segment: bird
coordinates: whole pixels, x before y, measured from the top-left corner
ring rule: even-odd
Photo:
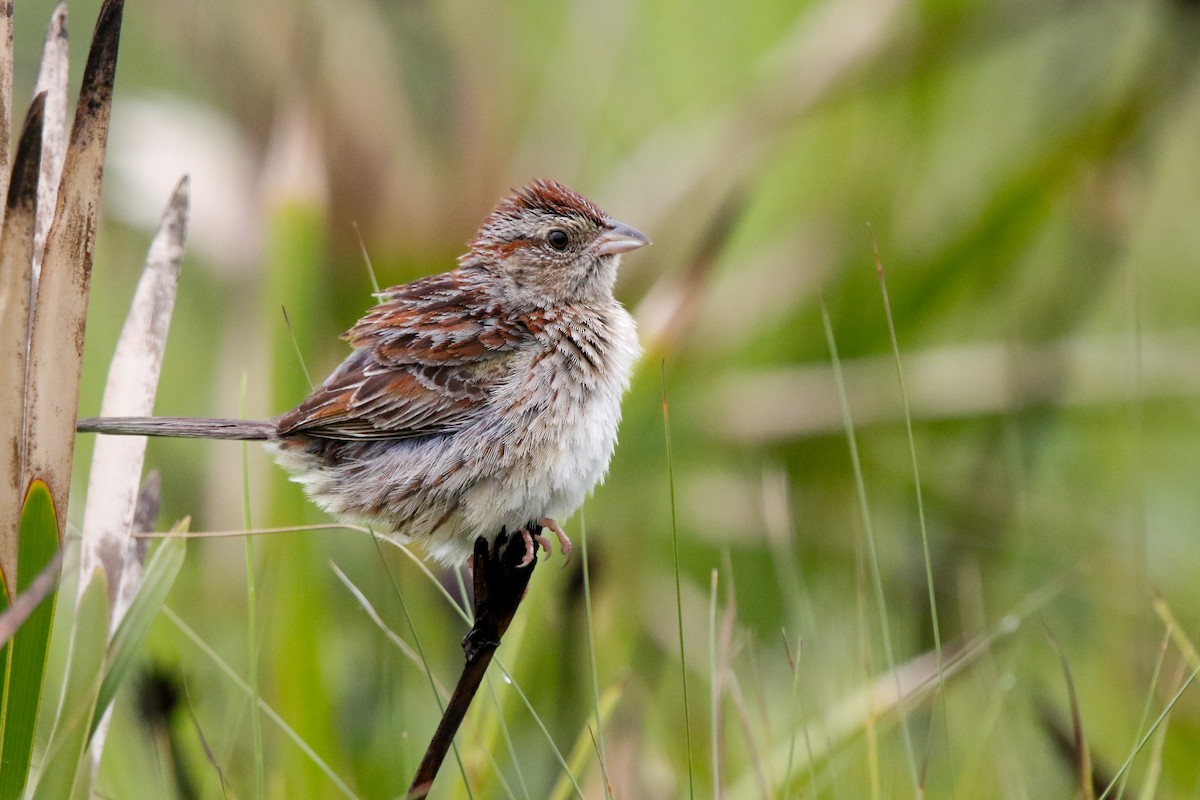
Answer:
[[[520,531],[524,548],[522,567],[532,564],[537,546],[552,553],[545,529],[557,536],[564,558],[570,554],[571,542],[561,525],[604,477],[616,445],[622,402],[641,351],[635,321],[613,294],[621,256],[651,243],[647,235],[609,216],[587,198],[554,179],[537,179],[505,196],[488,215],[454,269],[377,292],[377,303],[342,336],[353,350],[310,395],[289,411],[266,421],[169,417],[112,417],[79,419],[78,432],[261,441],[314,502],[342,522],[365,525],[402,542],[419,544],[429,557],[448,566],[463,562],[480,536],[489,543]]]

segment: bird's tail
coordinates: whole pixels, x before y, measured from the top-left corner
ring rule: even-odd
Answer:
[[[162,417],[105,417],[80,419],[77,423],[77,432],[116,435],[135,435],[232,440],[267,440],[274,436],[276,429],[274,422],[202,418]]]

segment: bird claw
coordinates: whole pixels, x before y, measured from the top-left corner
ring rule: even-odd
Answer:
[[[537,521],[537,524],[552,531],[555,535],[559,542],[561,551],[564,557],[563,567],[567,566],[572,548],[572,543],[557,521],[551,518],[543,518]],[[549,544],[544,544],[548,553],[550,552]]]
[[[524,543],[525,554],[522,560],[517,566],[518,569],[523,569],[533,563],[535,557],[534,540],[528,529],[523,528],[521,532]]]
[[[534,534],[527,528],[523,528],[521,532],[525,553],[522,561],[518,564],[518,568],[524,568],[533,563],[535,556],[535,543],[547,552],[547,559],[552,552],[552,543],[539,532]],[[572,549],[572,543],[556,520],[549,518],[543,518],[536,521],[536,524],[542,528],[548,529],[554,533],[559,542],[561,551],[564,557],[564,568],[569,561],[569,557]]]

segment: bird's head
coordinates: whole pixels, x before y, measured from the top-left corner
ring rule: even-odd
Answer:
[[[518,190],[500,202],[484,223],[460,263],[489,269],[506,281],[518,295],[541,304],[553,304],[611,297],[620,255],[651,243],[645,235],[633,228],[609,217],[590,201],[566,186],[551,180],[539,179]]]

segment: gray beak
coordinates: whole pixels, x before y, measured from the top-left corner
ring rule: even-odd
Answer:
[[[652,243],[647,236],[634,228],[612,219],[605,219],[606,229],[598,238],[596,252],[602,256],[615,255],[631,251]]]

